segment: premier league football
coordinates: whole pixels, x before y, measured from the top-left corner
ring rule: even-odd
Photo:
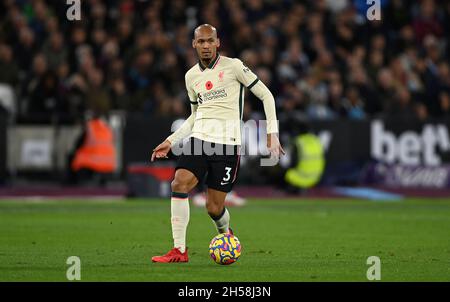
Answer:
[[[80,294],[80,299],[90,296],[84,290],[118,298],[120,292],[151,298],[162,295],[167,301],[186,296],[208,301],[220,297],[272,298],[282,302],[311,295],[318,300],[328,293],[335,301],[339,295],[385,299],[384,288],[399,289],[403,297],[425,292],[429,300],[450,283],[450,0],[0,0],[0,292],[6,297],[27,293],[38,299],[38,292],[45,292],[45,298]]]

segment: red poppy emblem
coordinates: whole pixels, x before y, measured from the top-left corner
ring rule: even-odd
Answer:
[[[213,85],[211,81],[207,81],[205,85],[206,89],[208,90],[212,89]]]

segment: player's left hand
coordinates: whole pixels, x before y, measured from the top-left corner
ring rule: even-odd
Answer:
[[[267,147],[270,153],[271,157],[279,158],[281,155],[285,155],[285,152],[280,143],[278,137],[277,133],[271,133],[267,134]]]

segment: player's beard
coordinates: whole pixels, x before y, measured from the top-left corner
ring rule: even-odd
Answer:
[[[202,61],[203,63],[206,67],[209,66],[209,65],[211,61],[211,59],[203,59]]]
[[[204,66],[208,66],[211,62],[215,56],[215,55],[212,51],[207,54],[202,54],[201,52],[200,56],[200,60],[206,65]]]

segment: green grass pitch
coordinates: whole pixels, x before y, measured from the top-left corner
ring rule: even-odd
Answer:
[[[0,201],[0,281],[66,281],[67,261],[68,256],[78,256],[81,261],[81,281],[367,281],[366,274],[369,265],[365,262],[369,256],[378,256],[381,261],[381,281],[450,281],[450,199],[409,199],[398,202],[375,202],[360,200],[299,200],[251,199],[244,208],[230,208],[232,226],[242,245],[242,255],[238,262],[229,266],[216,265],[209,257],[208,245],[215,233],[214,225],[204,209],[191,206],[191,216],[188,231],[189,263],[165,264],[151,263],[151,256],[167,252],[171,248],[170,205],[169,200],[136,200],[118,201],[82,200]]]

